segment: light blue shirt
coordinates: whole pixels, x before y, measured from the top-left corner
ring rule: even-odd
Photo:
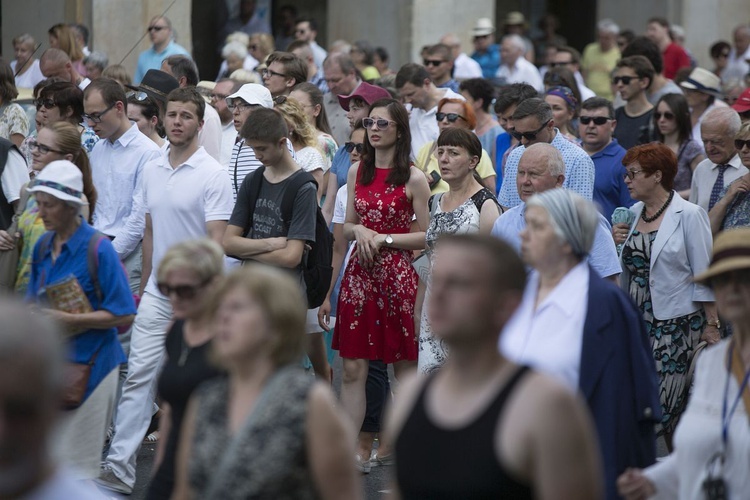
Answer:
[[[611,227],[609,223],[602,215],[598,214],[599,222],[596,231],[591,251],[587,260],[600,277],[605,278],[614,275],[620,274],[622,270],[611,233]],[[520,254],[521,248],[521,240],[520,233],[526,227],[525,216],[525,203],[522,203],[503,213],[495,222],[491,234],[495,237],[504,241],[511,246]]]
[[[153,46],[142,52],[139,56],[136,71],[134,77],[134,84],[139,84],[148,70],[153,69],[159,70],[164,59],[173,55],[183,55],[191,57],[189,52],[184,48],[173,41],[170,41],[163,51],[158,53],[155,51]]]
[[[555,128],[555,136],[551,145],[560,151],[566,167],[565,179],[562,187],[569,189],[588,200],[592,200],[594,190],[595,168],[593,161],[581,147],[568,140]],[[504,178],[498,197],[498,201],[502,206],[510,208],[517,206],[522,202],[518,194],[516,181],[519,161],[525,149],[521,144],[509,154],[505,167]]]

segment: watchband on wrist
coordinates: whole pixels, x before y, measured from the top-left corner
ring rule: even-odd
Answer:
[[[715,326],[717,329],[721,328],[721,323],[719,319],[715,319],[717,320],[711,320],[707,321],[707,326]]]

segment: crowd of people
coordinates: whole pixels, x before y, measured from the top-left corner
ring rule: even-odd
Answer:
[[[508,12],[500,39],[490,18],[479,18],[471,32],[475,52],[466,54],[456,34],[446,34],[421,50],[421,59],[390,70],[388,52],[366,40],[317,45],[317,23],[283,7],[283,28],[274,39],[258,18],[253,1],[242,0],[239,16],[227,24],[218,76],[202,80],[189,52],[176,43],[170,19],[156,15],[146,27],[152,46],[139,55],[135,75],[88,47],[88,28],[63,22],[48,29],[49,46],[39,53],[30,34],[14,37],[15,61],[0,66],[0,285],[12,298],[0,306],[0,421],[0,496],[42,498],[50,490],[74,498],[97,498],[102,491],[133,493],[139,449],[146,442],[158,446],[146,498],[363,498],[360,474],[393,465],[393,489],[406,498],[746,498],[750,486],[750,178],[750,25],[743,24],[709,49],[715,68],[700,68],[684,45],[684,30],[656,16],[637,35],[606,18],[597,24],[597,39],[581,51],[567,45],[554,16],[545,15],[534,38],[522,13]],[[335,352],[343,360],[340,393],[332,391]],[[657,462],[658,440],[669,454]]]

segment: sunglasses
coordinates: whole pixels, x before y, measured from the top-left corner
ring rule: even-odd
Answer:
[[[280,105],[284,104],[287,100],[287,96],[285,95],[281,95],[274,98],[273,99],[274,104],[276,105]]]
[[[45,145],[41,144],[34,140],[30,140],[28,144],[30,151],[38,150],[42,154],[46,154],[50,152],[54,152],[60,154],[65,154],[63,151],[57,150]]]
[[[439,123],[440,122],[447,118],[448,122],[453,123],[457,121],[460,118],[465,120],[466,119],[462,116],[456,113],[447,113],[438,112],[440,113],[436,113],[436,119]]]
[[[431,60],[423,59],[423,64],[425,67],[434,66],[436,67],[447,61],[439,60]]]
[[[273,76],[278,76],[284,78],[288,77],[285,74],[274,71],[271,70],[266,68],[262,70],[261,74],[263,78],[269,78]]]
[[[210,280],[206,280],[196,285],[178,285],[173,287],[166,283],[157,283],[157,287],[160,293],[168,298],[173,293],[180,299],[184,299],[188,300],[196,297],[199,290],[205,286]]]
[[[380,118],[376,119],[371,118],[367,117],[369,118],[364,118],[362,122],[364,127],[367,129],[371,129],[374,123],[377,127],[377,129],[383,130],[387,128],[392,123],[397,123],[394,121]]]
[[[519,141],[523,138],[528,141],[532,141],[536,140],[538,134],[548,125],[551,120],[549,120],[536,130],[529,132],[517,132],[515,129],[510,131],[511,135],[517,140]]]
[[[562,67],[572,64],[573,64],[573,61],[568,61],[564,62],[552,62],[548,63],[549,68]]]
[[[640,80],[640,78],[635,76],[617,76],[612,78],[612,84],[615,85],[619,84],[619,82],[621,82],[625,85],[629,85],[633,80]]]
[[[117,101],[112,104],[104,110],[102,112],[90,114],[83,114],[82,117],[84,120],[95,124],[101,123],[102,117],[116,105]]]
[[[588,125],[592,122],[596,125],[600,126],[605,124],[613,118],[599,116],[595,117],[587,116],[580,116],[579,119],[581,124]]]
[[[355,149],[360,155],[362,153],[364,148],[364,144],[362,143],[346,142],[345,145],[345,149],[348,153],[352,153]]]
[[[56,103],[51,99],[36,99],[38,100],[34,100],[34,104],[37,110],[39,110],[42,106],[46,109],[51,109],[55,107]]]
[[[146,30],[149,32],[158,32],[162,30],[167,29],[165,26],[151,26]]]
[[[144,101],[149,98],[148,94],[142,91],[129,91],[126,95],[127,100],[128,99],[133,99],[137,101]]]
[[[660,112],[656,112],[655,111],[654,116],[657,121],[661,119],[663,116],[666,120],[670,120],[670,121],[675,119],[675,115],[670,112],[666,112],[662,113]]]
[[[750,149],[750,140],[740,140],[738,139],[734,141],[735,148],[739,151],[743,148],[743,146],[749,147],[747,148]]]

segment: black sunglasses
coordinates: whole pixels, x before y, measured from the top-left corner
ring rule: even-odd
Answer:
[[[275,105],[280,105],[284,104],[287,100],[287,96],[285,95],[280,95],[272,99]]]
[[[33,101],[34,105],[38,111],[42,106],[46,109],[50,109],[55,108],[56,104],[52,99],[48,98],[49,99],[37,99]]]
[[[465,118],[459,114],[455,113],[447,113],[438,112],[440,113],[436,113],[436,118],[438,122],[440,122],[447,118],[447,119],[450,123],[454,123],[455,122],[460,118],[465,120]]]
[[[750,140],[742,140],[736,139],[734,142],[735,147],[738,151],[742,149],[744,145],[750,149]]]
[[[146,30],[149,32],[157,32],[163,30],[168,28],[164,26],[151,26]]]
[[[184,299],[188,300],[196,297],[199,290],[203,288],[211,279],[202,282],[196,285],[178,285],[173,287],[165,283],[157,283],[157,287],[160,293],[168,298],[173,293],[180,299]]]
[[[352,153],[355,149],[360,155],[362,153],[364,148],[364,144],[362,143],[346,142],[345,145],[345,149],[348,153]]]
[[[548,125],[551,120],[549,120],[536,130],[529,132],[518,132],[514,129],[509,132],[515,139],[519,141],[524,138],[528,141],[532,141],[536,140],[538,134]]]
[[[590,124],[593,120],[594,125],[603,125],[608,122],[612,118],[600,116],[596,117],[586,116],[580,116],[579,119],[581,124],[586,125]]]
[[[629,85],[633,80],[637,80],[641,79],[639,77],[631,76],[617,76],[612,78],[612,83],[613,85],[617,85],[620,81],[625,85]]]
[[[425,67],[434,66],[436,67],[447,61],[439,60],[431,60],[423,59],[423,64]]]
[[[287,78],[287,75],[266,68],[262,70],[261,74],[263,78],[269,78],[273,76],[278,76],[283,78]]]
[[[561,67],[575,63],[572,61],[568,61],[564,62],[552,62],[548,63],[548,65],[550,68]]]
[[[654,116],[657,121],[661,119],[663,117],[667,120],[674,120],[675,116],[672,112],[666,112],[662,113],[660,112],[656,112],[655,111]]]

